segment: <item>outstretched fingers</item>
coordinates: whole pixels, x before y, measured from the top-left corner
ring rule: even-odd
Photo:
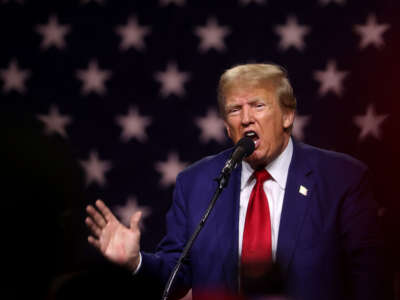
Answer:
[[[101,213],[104,217],[107,223],[108,222],[109,222],[115,219],[116,219],[112,212],[111,211],[104,203],[102,200],[98,199],[95,204],[96,204],[97,208],[99,209]]]
[[[95,237],[98,238],[100,237],[102,231],[100,227],[89,217],[88,216],[85,220],[85,222],[87,226]]]
[[[101,249],[101,246],[99,240],[95,238],[92,236],[88,236],[88,242],[94,246],[95,247],[99,249]]]
[[[89,217],[92,221],[94,223],[101,229],[105,227],[107,223],[106,220],[102,214],[95,208],[91,205],[88,205],[86,208],[87,214],[88,212]]]

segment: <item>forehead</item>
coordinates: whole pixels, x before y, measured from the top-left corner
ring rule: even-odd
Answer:
[[[225,100],[225,105],[228,105],[234,103],[245,101],[255,101],[257,100],[272,101],[276,100],[276,92],[274,87],[257,87],[239,86],[235,86],[225,92],[224,98]]]

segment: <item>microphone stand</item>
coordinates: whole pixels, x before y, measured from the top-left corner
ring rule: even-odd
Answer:
[[[183,250],[180,256],[176,265],[171,273],[166,285],[163,293],[162,300],[167,300],[173,283],[176,277],[194,242],[200,232],[201,231],[219,196],[228,183],[232,169],[227,172],[223,170],[218,178],[214,179],[218,182],[218,186],[206,211],[200,221],[196,229],[188,241]]]

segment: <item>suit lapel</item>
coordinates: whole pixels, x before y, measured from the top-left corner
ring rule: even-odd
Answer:
[[[238,228],[240,192],[241,168],[241,163],[232,173],[229,184],[222,193],[216,204],[218,219],[216,223],[216,231],[219,242],[220,253],[224,253],[221,257],[222,261],[222,270],[225,281],[231,290],[237,290],[238,286],[238,264],[239,260],[238,255]]]
[[[300,231],[307,209],[313,189],[313,182],[310,175],[311,169],[307,164],[307,160],[300,145],[294,142],[294,148],[292,160],[289,169],[282,210],[279,230],[277,250],[277,255],[276,259],[279,266],[282,270],[283,274],[287,273],[290,262],[296,247],[297,237]]]

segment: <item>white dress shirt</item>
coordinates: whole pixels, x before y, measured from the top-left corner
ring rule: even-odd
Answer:
[[[293,152],[293,144],[290,138],[288,144],[283,152],[265,168],[268,171],[272,178],[264,182],[263,187],[268,200],[271,222],[272,255],[272,259],[276,260],[276,253],[281,215],[283,202],[289,167]],[[254,171],[249,164],[243,161],[242,163],[241,182],[239,218],[239,262],[241,257],[243,236],[246,214],[250,196],[256,181],[251,175],[255,172]]]

